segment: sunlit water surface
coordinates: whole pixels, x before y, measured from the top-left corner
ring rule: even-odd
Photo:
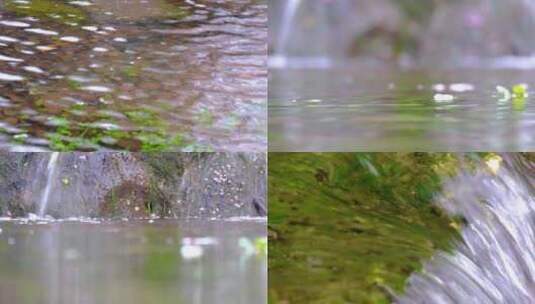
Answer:
[[[3,219],[0,223],[0,303],[216,303],[265,303],[267,283],[267,244],[265,219],[197,220],[179,221],[173,220],[105,221],[91,219],[76,219],[64,221],[53,221],[35,218],[22,220]]]
[[[266,65],[267,1],[241,0],[234,1],[200,0],[102,0],[80,1],[33,0],[23,1],[7,0],[0,3],[0,148],[15,150],[86,150],[109,149],[146,150],[236,150],[263,151],[266,145],[266,124],[265,105],[267,81]]]
[[[535,148],[535,107],[534,96],[506,99],[497,92],[496,85],[510,89],[516,84],[526,83],[534,89],[535,83],[530,83],[535,73],[517,69],[492,69],[476,68],[433,70],[418,70],[402,71],[398,69],[373,67],[349,64],[345,67],[271,69],[269,79],[269,151],[493,151],[523,151]],[[528,87],[528,93],[535,93]]]

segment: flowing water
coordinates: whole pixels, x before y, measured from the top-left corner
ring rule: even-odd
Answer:
[[[44,216],[47,209],[50,192],[53,186],[54,182],[55,173],[58,159],[61,153],[57,152],[53,152],[50,156],[47,167],[46,181],[46,185],[42,194],[41,199],[39,206],[39,211],[38,215],[42,217]]]
[[[267,273],[267,251],[265,219],[202,220],[105,221],[96,219],[56,220],[35,219],[14,220],[2,219],[0,225],[0,303],[104,303],[242,303],[266,303]]]
[[[439,201],[439,205],[453,214],[463,216],[468,223],[462,230],[462,239],[453,253],[440,253],[424,266],[423,273],[415,274],[410,278],[406,293],[398,302],[405,303],[535,303],[535,229],[535,187],[534,164],[523,162],[519,159],[506,159],[505,164],[496,175],[481,172],[475,175],[462,175],[445,187],[446,194]]]
[[[280,33],[278,37],[278,45],[275,51],[276,54],[285,55],[286,47],[288,42],[289,36],[293,28],[294,19],[298,9],[301,2],[300,0],[289,0],[284,10],[284,14],[282,18],[282,21]]]
[[[501,61],[507,68],[476,67],[472,68],[455,68],[438,70],[420,69],[404,70],[365,64],[349,64],[345,67],[270,69],[269,106],[269,151],[499,151],[526,151],[535,147],[535,103],[532,96],[521,98],[505,98],[495,89],[498,85],[510,88],[516,84],[525,82],[533,88],[535,84],[528,82],[534,75],[534,71],[517,69],[514,63]],[[533,89],[528,89],[529,94],[533,95]]]
[[[157,0],[141,1],[103,0],[81,1],[33,0],[22,1],[6,0],[0,3],[0,148],[14,150],[95,150],[99,149],[156,150],[237,150],[260,151],[266,148],[265,94],[267,85],[266,61],[267,1],[243,0],[227,2],[212,0]]]

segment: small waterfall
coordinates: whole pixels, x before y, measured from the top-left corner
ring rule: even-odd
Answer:
[[[46,184],[45,188],[42,194],[39,206],[39,211],[38,215],[42,217],[46,215],[45,214],[47,207],[51,189],[53,185],[55,172],[56,171],[57,163],[59,156],[59,152],[52,152],[47,167]]]
[[[301,2],[301,0],[288,0],[284,10],[284,13],[282,19],[281,27],[279,35],[277,42],[277,49],[275,52],[277,56],[284,56],[289,37],[292,30],[292,25],[294,24],[294,20]]]
[[[439,253],[426,264],[422,272],[411,276],[404,296],[397,303],[535,303],[535,226],[535,206],[533,173],[535,168],[533,163],[519,157],[510,157],[506,155],[499,169],[496,159],[488,166],[498,171],[496,175],[482,171],[475,174],[464,174],[445,186],[444,196],[438,200],[441,206],[452,214],[464,216],[467,223],[461,233],[462,241],[458,243],[453,253]]]

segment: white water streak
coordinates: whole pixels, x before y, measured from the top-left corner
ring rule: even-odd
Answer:
[[[533,193],[534,164],[518,159],[506,161],[506,166],[501,167],[496,176],[487,172],[480,172],[474,175],[466,173],[456,179],[446,186],[444,190],[445,195],[439,199],[439,205],[452,214],[463,216],[467,222],[461,233],[462,241],[458,243],[453,253],[439,253],[425,265],[423,272],[411,276],[406,292],[400,303],[535,303],[535,199]]]
[[[46,187],[45,188],[42,195],[39,207],[39,211],[38,215],[42,217],[44,216],[47,208],[51,189],[53,185],[54,181],[54,177],[57,165],[57,161],[59,157],[59,152],[52,152],[47,167]]]
[[[278,40],[277,51],[276,53],[279,55],[283,55],[287,45],[289,37],[294,21],[296,15],[301,2],[301,0],[288,0],[286,7],[284,11],[279,38]]]

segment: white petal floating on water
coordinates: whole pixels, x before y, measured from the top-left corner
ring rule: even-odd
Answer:
[[[113,39],[115,42],[127,42],[127,39],[122,37],[117,37]]]
[[[105,28],[104,26],[104,30],[111,31],[116,31],[116,29],[115,28],[110,26],[106,26]]]
[[[108,49],[101,47],[97,47],[93,48],[93,51],[98,52],[107,52],[108,50]]]
[[[86,86],[81,88],[83,90],[95,92],[110,92],[113,91],[109,88],[102,86]]]
[[[9,42],[17,42],[20,40],[18,39],[6,36],[0,36],[0,41]]]
[[[189,259],[195,259],[200,258],[203,254],[203,249],[201,246],[191,245],[186,245],[182,246],[180,251],[183,258],[188,260]]]
[[[435,94],[433,97],[433,99],[437,102],[443,102],[452,101],[454,100],[454,96],[449,94]]]
[[[44,71],[38,67],[32,66],[26,66],[22,68],[25,69],[23,70],[30,72],[40,74],[44,73]]]
[[[24,80],[24,77],[23,77],[16,75],[7,74],[0,72],[0,81],[20,81]]]
[[[73,36],[63,36],[65,37],[61,37],[60,40],[68,42],[79,42],[80,40],[80,38]]]
[[[59,34],[59,33],[54,31],[37,28],[32,28],[28,29],[25,29],[25,31],[37,34],[52,36],[55,36]]]
[[[454,83],[456,84],[451,84],[449,87],[451,91],[458,92],[463,92],[472,91],[474,90],[474,86],[472,84],[464,83]]]
[[[0,54],[0,61],[18,62],[23,62],[24,60],[22,59],[11,57]]]
[[[510,91],[506,88],[502,86],[498,85],[497,87],[496,85],[496,89],[499,95],[500,99],[500,101],[507,101],[511,99],[512,95]]]
[[[0,24],[13,27],[22,27],[20,28],[26,27],[30,27],[30,24],[22,22],[16,21],[2,20],[1,22],[0,20]]]

